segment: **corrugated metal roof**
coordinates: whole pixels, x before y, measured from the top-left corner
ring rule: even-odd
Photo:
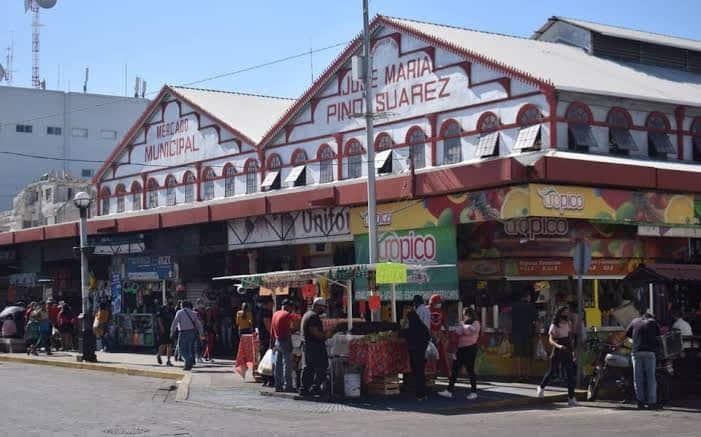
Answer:
[[[268,130],[287,110],[295,101],[291,99],[251,94],[175,86],[169,87],[183,97],[236,130],[247,136],[256,143],[260,141]]]
[[[658,282],[675,281],[688,281],[697,282],[701,281],[701,265],[669,264],[640,264],[637,269],[629,274],[626,279],[634,281]]]
[[[631,29],[615,26],[597,23],[584,20],[568,18],[566,17],[553,16],[549,21],[562,21],[591,31],[610,36],[638,41],[690,50],[697,51],[701,51],[701,41],[661,34]]]
[[[635,99],[696,106],[701,105],[701,75],[677,70],[645,65],[618,62],[593,56],[581,49],[567,45],[442,25],[384,16],[385,21],[443,41],[459,49],[474,52],[540,79],[551,82],[559,90],[630,98]]]

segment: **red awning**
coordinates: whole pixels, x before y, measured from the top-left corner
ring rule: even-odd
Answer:
[[[701,282],[701,265],[675,264],[640,264],[637,269],[629,274],[625,279],[636,281],[658,282],[675,281],[696,281]]]

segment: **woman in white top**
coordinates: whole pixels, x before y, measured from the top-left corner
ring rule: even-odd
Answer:
[[[549,329],[549,343],[553,348],[551,356],[550,367],[537,390],[538,397],[543,397],[545,388],[556,372],[561,368],[565,371],[567,379],[568,397],[568,402],[570,406],[576,406],[575,391],[576,366],[574,362],[572,335],[572,325],[569,319],[570,314],[568,306],[563,306],[556,311]]]

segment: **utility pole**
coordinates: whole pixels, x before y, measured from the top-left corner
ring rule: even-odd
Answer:
[[[364,76],[365,106],[366,132],[367,162],[367,174],[368,208],[367,215],[368,231],[369,263],[373,264],[377,263],[378,242],[377,233],[376,194],[375,156],[374,143],[373,120],[372,89],[372,63],[370,46],[369,15],[368,0],[363,0],[364,40],[363,70]]]

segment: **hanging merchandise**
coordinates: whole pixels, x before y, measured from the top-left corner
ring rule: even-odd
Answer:
[[[359,314],[363,317],[366,311],[366,301],[362,300],[358,302],[358,306]]]
[[[316,296],[316,288],[314,284],[310,283],[309,284],[305,284],[302,288],[302,296],[306,299],[310,299]]]
[[[373,295],[368,297],[368,305],[371,311],[375,311],[380,309],[381,307],[381,299],[379,295]]]
[[[539,339],[536,345],[535,354],[535,359],[538,360],[547,360],[548,356],[543,343],[542,339]]]
[[[94,290],[97,288],[97,280],[93,272],[90,272],[88,276],[88,285],[89,289]]]
[[[320,297],[322,297],[325,299],[329,299],[329,282],[327,278],[326,277],[322,277],[317,280],[317,282],[319,287],[319,291]]]

